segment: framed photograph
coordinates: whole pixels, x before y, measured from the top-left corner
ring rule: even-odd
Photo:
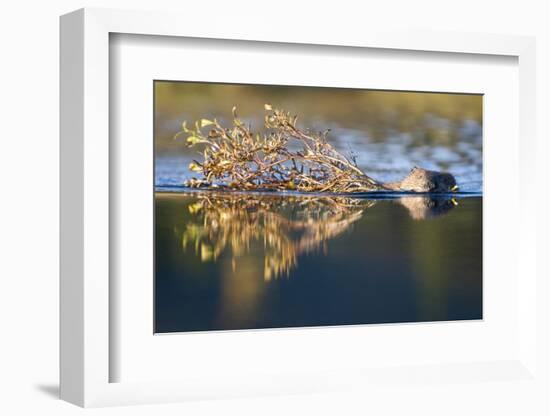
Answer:
[[[295,28],[282,32],[269,23],[243,36],[234,34],[228,24],[209,29],[173,14],[84,9],[61,17],[61,398],[84,407],[369,388],[395,383],[401,385],[437,380],[470,382],[536,380],[535,219],[528,210],[534,158],[534,40],[527,37],[469,34],[365,31],[360,38],[325,34],[320,28],[305,35]],[[523,197],[510,200],[510,191]]]
[[[155,114],[154,333],[305,327],[383,323],[473,320],[482,320],[482,94],[410,92],[323,87],[209,83],[155,80],[154,85]],[[198,120],[197,125],[182,127],[181,116]],[[268,132],[257,133],[258,125]]]

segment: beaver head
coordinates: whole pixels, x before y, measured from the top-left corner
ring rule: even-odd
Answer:
[[[408,176],[403,179],[399,184],[399,190],[415,192],[438,192],[442,193],[447,192],[454,192],[458,190],[455,178],[452,174],[448,173],[428,170],[416,167],[414,167],[410,172]]]

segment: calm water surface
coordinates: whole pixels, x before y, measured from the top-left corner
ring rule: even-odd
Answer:
[[[315,131],[330,129],[328,140],[337,150],[346,155],[352,153],[356,156],[358,165],[366,174],[384,182],[401,180],[415,165],[423,168],[451,172],[457,179],[462,191],[482,193],[482,95],[440,94],[322,88],[158,82],[156,86],[155,141],[156,162],[155,167],[155,186],[167,189],[178,186],[191,177],[188,166],[195,157],[201,161],[200,148],[187,148],[184,139],[174,140],[174,136],[181,128],[181,124],[185,119],[190,125],[199,118],[218,119],[225,126],[231,125],[231,109],[234,104],[238,107],[241,118],[257,132],[264,132],[264,103],[271,102],[274,107],[285,109],[298,116],[300,128]]]
[[[169,332],[380,323],[482,319],[482,200],[480,196],[450,199],[415,196],[377,200],[373,199],[266,194],[235,194],[203,192],[164,193],[156,192],[156,233],[155,318],[156,332]]]
[[[157,332],[169,332],[474,319],[482,318],[482,95],[441,94],[323,88],[155,82],[155,152],[156,226],[155,323]],[[184,140],[173,140],[185,119],[190,123],[204,117],[230,126],[232,105],[238,106],[240,117],[256,131],[263,132],[264,102],[299,115],[299,127],[318,131],[331,130],[327,140],[344,154],[354,153],[360,170],[383,182],[401,180],[415,166],[453,173],[462,193],[454,199],[404,196],[389,199],[300,196],[293,194],[217,194],[209,192],[191,192],[181,186],[192,175],[187,167],[201,149],[187,147]]]

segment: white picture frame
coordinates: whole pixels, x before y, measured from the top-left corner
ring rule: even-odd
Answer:
[[[110,363],[115,359],[110,348],[110,318],[111,298],[109,246],[110,232],[110,172],[113,168],[109,153],[109,35],[116,33],[141,35],[271,42],[283,44],[328,45],[339,47],[374,48],[460,54],[504,55],[517,58],[519,69],[519,185],[520,197],[518,237],[514,247],[517,258],[517,272],[522,271],[517,294],[518,354],[497,362],[451,363],[423,366],[419,362],[412,379],[429,380],[436,376],[452,380],[460,379],[475,383],[484,378],[471,375],[492,372],[518,381],[536,377],[536,263],[535,218],[528,206],[534,203],[533,183],[529,180],[535,169],[535,43],[534,38],[502,35],[364,30],[359,38],[346,33],[328,34],[321,28],[305,32],[291,27],[283,31],[268,22],[244,34],[234,32],[234,27],[228,24],[205,26],[200,22],[176,14],[98,9],[83,9],[61,17],[61,351],[61,398],[81,406],[97,406],[178,401],[196,398],[245,396],[257,394],[315,392],[344,388],[349,385],[370,386],[380,383],[397,383],[411,378],[411,369],[380,368],[366,373],[341,369],[324,378],[313,375],[280,374],[268,380],[240,380],[233,374],[222,374],[216,379],[191,379],[184,381],[110,382]]]

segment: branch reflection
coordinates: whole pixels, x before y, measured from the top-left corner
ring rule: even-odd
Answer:
[[[245,195],[239,194],[205,192],[196,194],[197,201],[188,206],[189,214],[181,238],[183,251],[193,250],[202,262],[217,261],[222,255],[230,257],[232,267],[235,272],[241,259],[248,255],[263,256],[264,263],[263,272],[264,281],[288,276],[290,271],[297,266],[299,256],[315,252],[328,253],[328,241],[350,230],[353,225],[362,218],[365,211],[376,204],[377,200],[338,196]],[[422,220],[447,214],[457,203],[454,199],[424,196],[408,196],[394,200],[407,209],[412,219]]]

